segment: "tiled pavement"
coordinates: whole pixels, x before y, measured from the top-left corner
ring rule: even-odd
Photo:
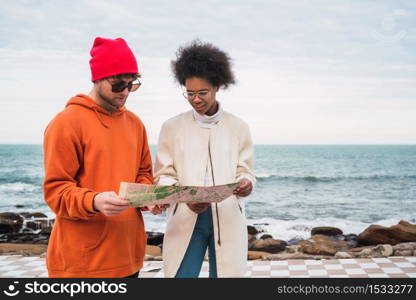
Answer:
[[[360,277],[364,278],[371,277],[383,278],[390,277],[409,277],[416,278],[416,257],[391,257],[389,258],[351,259],[323,260],[295,260],[273,261],[247,261],[247,268],[246,277],[308,277]],[[47,277],[47,275],[44,258],[36,257],[25,257],[18,255],[4,255],[0,257],[0,277]],[[163,277],[162,262],[158,261],[146,261],[143,268],[140,273],[140,277],[146,277],[159,278]],[[200,277],[208,277],[208,263],[204,262],[201,272]]]

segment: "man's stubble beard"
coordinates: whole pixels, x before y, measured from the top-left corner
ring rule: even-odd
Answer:
[[[106,96],[99,90],[98,93],[101,99],[113,109],[116,110],[125,105],[127,98],[127,97],[125,98],[123,104],[119,106],[116,106],[112,99]]]

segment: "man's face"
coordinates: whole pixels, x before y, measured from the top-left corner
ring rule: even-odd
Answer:
[[[107,78],[102,80],[97,83],[97,92],[102,101],[101,101],[100,105],[107,110],[111,112],[115,111],[125,105],[128,96],[130,92],[127,87],[127,84],[133,81],[133,78],[125,78],[119,79]],[[114,85],[125,86],[125,88],[119,92],[112,92],[112,86]]]

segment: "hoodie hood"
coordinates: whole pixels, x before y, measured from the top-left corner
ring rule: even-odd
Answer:
[[[87,95],[83,94],[78,94],[70,99],[67,103],[66,106],[67,107],[71,105],[78,105],[90,110],[94,111],[97,117],[100,122],[105,128],[109,128],[109,126],[104,120],[104,116],[102,115],[105,115],[111,118],[112,117],[116,117],[121,115],[125,113],[126,112],[126,108],[124,106],[120,108],[116,111],[112,113],[109,112],[97,104],[92,98]]]

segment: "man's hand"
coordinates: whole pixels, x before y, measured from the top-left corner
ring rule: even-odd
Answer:
[[[244,178],[239,181],[239,185],[234,189],[233,193],[238,196],[241,197],[245,197],[251,194],[253,188],[252,183],[251,181],[245,178]]]
[[[155,205],[147,206],[147,207],[151,213],[155,215],[160,214],[166,210],[169,206],[169,204],[165,204],[161,205]]]
[[[195,213],[197,214],[201,213],[207,209],[211,204],[209,203],[186,203],[189,208]]]
[[[107,216],[115,216],[119,214],[125,210],[131,207],[129,200],[124,200],[120,199],[118,195],[114,192],[103,192],[98,194],[94,197],[93,204],[94,209],[101,212]]]

